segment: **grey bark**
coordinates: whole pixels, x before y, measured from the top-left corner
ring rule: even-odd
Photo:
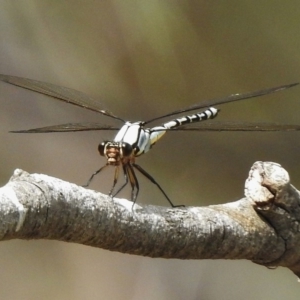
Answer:
[[[153,257],[189,259],[247,259],[259,264],[269,267],[283,266],[288,268],[300,277],[300,205],[300,194],[290,183],[288,174],[279,164],[268,162],[256,162],[251,169],[245,187],[245,198],[227,204],[202,207],[169,208],[156,206],[135,204],[125,199],[112,198],[97,192],[41,174],[29,174],[21,170],[16,170],[8,183],[0,189],[0,240],[21,239],[50,239],[87,245],[120,252]]]

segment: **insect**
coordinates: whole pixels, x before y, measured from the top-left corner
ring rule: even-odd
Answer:
[[[98,130],[119,130],[112,141],[104,141],[99,144],[98,149],[100,155],[105,157],[107,161],[105,165],[93,173],[85,186],[89,185],[95,176],[108,166],[114,166],[115,170],[113,184],[109,194],[112,197],[116,196],[129,182],[131,186],[131,201],[135,204],[139,191],[139,184],[135,172],[136,169],[158,187],[173,208],[184,205],[174,205],[165,192],[155,179],[140,166],[135,163],[135,159],[143,154],[148,152],[157,141],[169,130],[202,131],[289,131],[300,130],[300,125],[291,125],[271,123],[212,123],[206,122],[197,126],[188,126],[188,124],[195,123],[215,118],[220,110],[211,106],[252,98],[284,90],[293,87],[299,83],[295,83],[247,93],[239,94],[233,94],[223,98],[209,100],[145,121],[133,122],[128,122],[108,111],[101,109],[100,103],[83,93],[72,89],[25,78],[5,75],[0,75],[0,80],[7,83],[43,94],[68,103],[100,113],[106,116],[117,120],[123,122],[123,126],[119,127],[115,127],[96,123],[70,123],[26,130],[12,131],[19,133],[33,133],[66,132]],[[203,111],[193,114],[177,118],[157,126],[150,128],[144,126],[150,123],[168,117],[204,108]],[[118,181],[120,168],[122,168],[125,180],[124,184],[115,191],[115,188]]]

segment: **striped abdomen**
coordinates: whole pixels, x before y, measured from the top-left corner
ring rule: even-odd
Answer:
[[[186,116],[172,120],[164,124],[161,126],[167,129],[173,129],[186,124],[198,122],[216,117],[218,113],[218,109],[214,108],[215,107],[211,107],[206,110],[200,113],[197,113],[192,115]],[[152,130],[156,128],[155,126]]]
[[[208,119],[212,119],[217,116],[219,110],[213,107],[211,107],[202,112],[187,116],[186,116],[169,121],[160,126],[153,127],[150,131],[150,136],[151,146],[155,144],[166,132],[167,130],[176,128],[186,124],[198,122],[203,121]]]

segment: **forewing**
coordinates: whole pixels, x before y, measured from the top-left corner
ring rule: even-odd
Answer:
[[[86,94],[76,90],[52,84],[34,80],[25,78],[0,74],[0,80],[7,83],[26,89],[49,96],[56,99],[78,106],[87,109],[91,110],[121,121],[125,122],[124,120],[116,116],[112,113],[106,110],[100,108],[101,104]]]
[[[233,94],[223,98],[213,99],[209,100],[178,110],[172,112],[159,117],[154,118],[145,122],[145,124],[160,119],[178,114],[199,109],[206,108],[212,106],[231,102],[243,100],[260,96],[273,93],[287,89],[292,87],[298,85],[298,83],[291,83],[293,84],[284,85],[276,87],[246,93],[240,94]]]

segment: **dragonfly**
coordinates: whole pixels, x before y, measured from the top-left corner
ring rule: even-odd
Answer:
[[[300,125],[293,125],[273,123],[220,122],[207,122],[201,123],[200,122],[215,118],[218,114],[220,110],[214,107],[221,104],[253,98],[285,90],[295,86],[299,83],[294,83],[241,94],[234,94],[221,98],[207,100],[145,121],[132,122],[126,121],[107,110],[102,109],[100,103],[86,94],[76,90],[52,84],[26,78],[0,74],[0,81],[1,81],[57,99],[98,113],[123,123],[123,125],[115,127],[98,123],[70,123],[25,130],[11,131],[17,133],[38,133],[61,132],[70,132],[100,130],[116,130],[118,131],[113,140],[104,141],[99,144],[98,149],[100,155],[106,158],[106,164],[102,166],[92,174],[85,186],[88,187],[95,176],[109,166],[115,167],[113,182],[109,195],[113,198],[130,182],[131,188],[131,200],[135,205],[139,192],[139,183],[135,171],[136,170],[150,180],[162,193],[172,207],[180,207],[185,205],[174,205],[171,200],[158,182],[147,172],[139,165],[135,163],[136,158],[148,152],[167,131],[179,130],[184,131],[300,131]],[[161,119],[193,111],[202,109],[202,111],[190,115],[186,115],[171,120],[154,127],[147,127],[148,124]],[[120,169],[123,169],[124,181],[116,191],[116,187],[119,177]],[[199,123],[195,126],[189,125]]]

